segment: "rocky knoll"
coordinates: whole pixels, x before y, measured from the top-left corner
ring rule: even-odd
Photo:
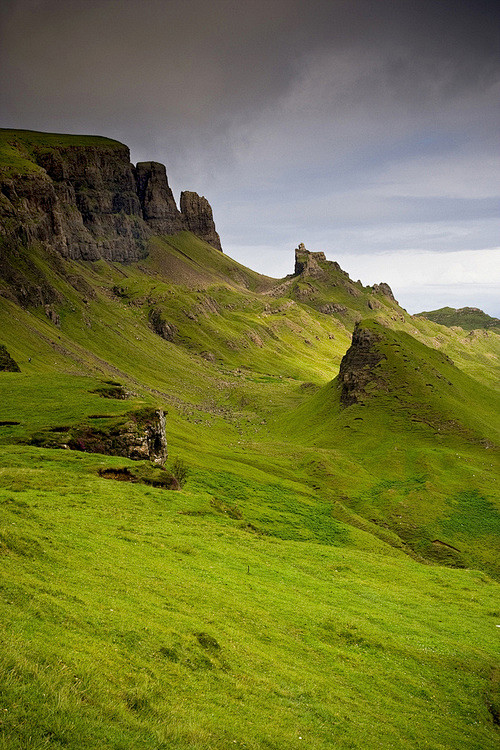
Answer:
[[[343,406],[349,406],[359,401],[365,393],[366,386],[377,378],[373,369],[386,356],[376,347],[381,338],[372,331],[357,323],[354,329],[351,345],[341,361],[339,373],[339,380],[341,387],[340,399]]]
[[[167,180],[165,167],[157,162],[141,162],[134,168],[130,161],[130,150],[123,144],[104,138],[76,136],[61,136],[23,131],[0,131],[1,166],[0,171],[0,232],[5,253],[14,253],[22,246],[39,243],[63,257],[75,260],[106,260],[124,262],[138,260],[146,254],[146,241],[153,234],[174,234],[186,228],[221,250],[209,202],[194,193],[183,193],[183,213],[178,210]]]
[[[324,252],[312,252],[308,251],[303,243],[300,243],[295,252],[295,262],[294,275],[297,276],[302,274],[314,276],[321,275],[322,271],[318,261],[326,262],[326,257]]]
[[[324,252],[312,252],[306,249],[304,243],[300,243],[295,250],[295,261],[294,276],[305,276],[328,279],[329,275],[332,271],[336,274],[340,275],[345,280],[350,282],[348,273],[343,270],[337,262],[327,260]]]

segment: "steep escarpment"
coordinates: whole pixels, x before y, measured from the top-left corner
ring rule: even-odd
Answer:
[[[105,139],[83,139],[77,144],[59,144],[14,140],[17,152],[26,156],[28,167],[21,172],[14,169],[2,170],[0,186],[2,197],[0,224],[3,236],[8,244],[43,242],[64,257],[74,260],[106,260],[124,262],[136,260],[145,255],[145,242],[151,232],[144,220],[127,146]]]
[[[0,230],[5,255],[18,252],[20,248],[39,243],[66,259],[92,261],[102,259],[118,262],[135,261],[146,255],[146,242],[152,234],[172,234],[188,229],[221,250],[208,200],[190,192],[183,214],[178,210],[167,180],[165,167],[157,162],[143,162],[134,167],[130,162],[130,151],[125,145],[105,138],[55,135],[5,130],[0,132]]]

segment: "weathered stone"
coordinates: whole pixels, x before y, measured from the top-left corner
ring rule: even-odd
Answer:
[[[130,163],[129,149],[121,143],[104,139],[88,139],[75,137],[74,145],[55,144],[49,136],[46,145],[38,138],[32,142],[24,135],[19,142],[13,134],[13,148],[21,148],[24,157],[32,161],[32,166],[22,174],[16,174],[7,168],[0,171],[0,232],[3,242],[3,255],[8,256],[33,243],[43,243],[47,249],[66,259],[92,261],[102,259],[121,262],[135,261],[145,256],[147,239],[153,234],[172,234],[188,229],[221,251],[220,239],[215,229],[211,208],[207,200],[189,191],[181,196],[182,213],[178,210],[168,182],[164,165],[154,162],[141,162],[135,168]],[[15,290],[8,284],[4,294],[10,295],[25,305],[51,304],[58,297],[54,290],[43,290],[43,283],[34,285],[28,276],[20,273],[15,262],[3,277],[12,275]]]
[[[69,448],[74,450],[111,455],[122,456],[135,460],[148,460],[156,465],[163,466],[168,456],[165,427],[166,421],[164,411],[160,409],[146,408],[136,412],[132,412],[112,420],[104,427],[99,427],[89,424],[77,425],[60,430],[44,430],[31,436],[31,444],[54,448]]]
[[[316,276],[322,273],[320,266],[318,265],[319,261],[326,261],[326,255],[322,252],[311,252],[306,249],[304,244],[300,243],[298,247],[295,251],[295,264],[294,275],[297,276],[303,274],[314,276]]]
[[[391,300],[396,302],[395,297],[394,299],[393,293],[390,286],[387,283],[383,282],[382,283],[373,285],[372,289],[375,294],[379,293],[384,295],[390,298]]]
[[[176,326],[166,321],[161,311],[157,309],[152,309],[149,314],[149,322],[153,331],[167,341],[172,342],[179,331]]]
[[[49,305],[45,305],[45,313],[47,317],[52,323],[58,327],[60,327],[60,317],[58,313]]]
[[[13,179],[5,176],[0,181],[0,229],[8,242],[26,244],[43,242],[64,257],[76,260],[96,260],[100,258],[123,262],[140,259],[145,253],[145,241],[151,232],[143,220],[127,146],[103,139],[102,145],[61,146],[49,148],[32,146],[32,158],[41,169],[30,171]]]
[[[339,381],[341,385],[341,392],[340,396],[341,402],[344,406],[349,406],[359,401],[365,393],[366,385],[377,380],[374,369],[378,363],[387,357],[376,347],[381,338],[369,329],[361,327],[360,323],[356,323],[353,334],[351,345],[341,361],[339,373]]]
[[[343,314],[347,313],[348,309],[346,306],[339,303],[330,303],[323,305],[318,308],[319,312],[326,314]]]
[[[165,166],[157,162],[139,162],[136,167],[135,172],[138,196],[142,207],[143,218],[154,233],[172,235],[186,228],[185,220],[177,208],[173,194],[168,183]]]
[[[220,238],[216,230],[211,207],[206,198],[190,191],[181,192],[180,205],[181,212],[185,223],[185,228],[192,232],[199,237],[218,250],[222,252]]]

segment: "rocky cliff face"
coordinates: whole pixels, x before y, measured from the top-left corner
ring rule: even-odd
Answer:
[[[146,254],[146,241],[153,234],[173,234],[184,229],[188,229],[221,250],[220,239],[215,230],[210,204],[195,193],[183,193],[183,214],[178,210],[167,180],[165,166],[155,162],[139,163],[135,169],[131,164],[129,149],[121,143],[102,138],[43,135],[39,133],[27,134],[22,131],[0,131],[0,146],[2,150],[2,166],[0,170],[0,231],[6,252],[34,243],[43,243],[45,247],[68,259],[94,261],[102,258],[110,261],[127,262],[138,260]],[[45,294],[43,301],[50,302]]]
[[[345,406],[349,406],[360,401],[365,393],[368,384],[377,380],[377,375],[374,371],[379,362],[385,359],[385,355],[376,347],[381,338],[372,331],[357,324],[353,333],[351,346],[342,359],[338,376],[341,387],[341,403]]]
[[[141,204],[143,217],[154,234],[173,234],[186,228],[184,219],[177,208],[172,192],[169,186],[164,165],[156,162],[139,162],[135,171],[138,196]]]
[[[196,192],[185,191],[181,193],[180,203],[180,207],[185,223],[185,228],[192,232],[220,251],[222,250],[220,238],[216,230],[210,205],[204,196],[199,196]]]
[[[64,257],[76,260],[96,260],[100,258],[123,262],[140,259],[145,253],[145,241],[151,232],[143,220],[128,148],[119,144],[111,146],[93,146],[63,147],[49,149],[33,148],[32,159],[38,167],[23,174],[5,179],[1,181],[2,205],[1,218],[3,235],[13,241],[47,243]]]

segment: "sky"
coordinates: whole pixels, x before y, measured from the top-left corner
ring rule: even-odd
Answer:
[[[164,163],[177,201],[181,190],[193,190],[209,198],[225,253],[255,270],[279,278],[293,271],[294,248],[302,241],[309,250],[321,251],[366,285],[388,281],[400,303],[411,313],[446,306],[476,306],[500,318],[499,130],[500,78],[500,3],[483,0],[73,0],[2,0],[0,7],[0,126],[5,127],[108,136],[129,145],[132,161],[155,160]]]

